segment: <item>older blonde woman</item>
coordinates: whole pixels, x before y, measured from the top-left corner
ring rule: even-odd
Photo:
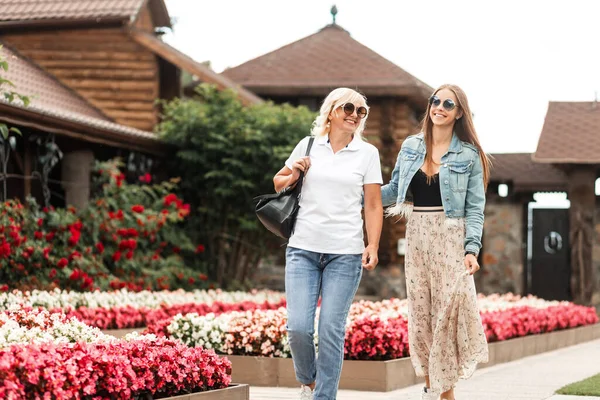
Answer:
[[[306,173],[294,232],[289,241],[286,253],[286,273],[285,280],[288,317],[287,329],[297,380],[301,383],[300,399],[335,400],[337,393],[344,353],[345,322],[364,269],[373,270],[378,262],[378,248],[382,225],[381,176],[379,153],[375,147],[365,142],[361,137],[368,115],[368,107],[362,95],[348,88],[337,88],[327,96],[314,123],[312,134],[315,138],[309,157],[305,155],[309,140],[305,138],[296,147],[281,170],[274,177],[275,190],[279,191],[297,182],[301,171]],[[317,359],[314,343],[314,324],[319,295],[321,299],[319,323],[319,354]],[[362,200],[363,194],[368,244],[365,249],[363,234]]]

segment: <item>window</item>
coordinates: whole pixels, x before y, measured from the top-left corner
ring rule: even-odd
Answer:
[[[598,178],[595,183],[595,194],[596,196],[600,196],[600,178]]]

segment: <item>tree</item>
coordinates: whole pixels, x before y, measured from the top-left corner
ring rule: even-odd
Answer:
[[[277,239],[261,225],[255,217],[252,198],[260,194],[274,192],[272,177],[280,169],[298,141],[308,134],[315,115],[305,107],[293,107],[289,105],[275,105],[271,102],[245,107],[231,90],[219,91],[213,86],[203,84],[196,88],[197,98],[190,100],[177,99],[164,103],[164,119],[157,129],[162,137],[177,147],[177,154],[169,162],[169,175],[181,177],[182,196],[193,205],[194,212],[188,226],[197,242],[206,243],[206,249],[212,276],[221,286],[231,286],[250,279],[261,258],[267,254],[269,246]]]

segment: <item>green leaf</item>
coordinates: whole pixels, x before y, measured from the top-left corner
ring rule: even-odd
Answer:
[[[22,136],[22,132],[17,128],[16,127],[12,127],[8,130],[10,131],[21,136]]]
[[[15,87],[15,86],[11,81],[6,79],[0,78],[0,86],[4,84],[9,85],[7,86]]]
[[[8,62],[4,61],[0,61],[0,68],[4,69],[4,71],[8,71]]]
[[[7,139],[9,135],[9,131],[7,125],[2,123],[0,123],[0,132],[2,136],[5,140]]]

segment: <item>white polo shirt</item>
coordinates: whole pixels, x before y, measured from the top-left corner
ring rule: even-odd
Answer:
[[[377,148],[356,136],[346,147],[334,154],[327,136],[315,138],[310,154],[311,166],[304,180],[294,232],[288,243],[292,247],[325,254],[361,254],[364,250],[362,204],[363,184],[382,184],[382,179],[379,154]],[[285,164],[290,170],[294,161],[304,156],[308,145],[309,138],[304,138],[295,148]]]

